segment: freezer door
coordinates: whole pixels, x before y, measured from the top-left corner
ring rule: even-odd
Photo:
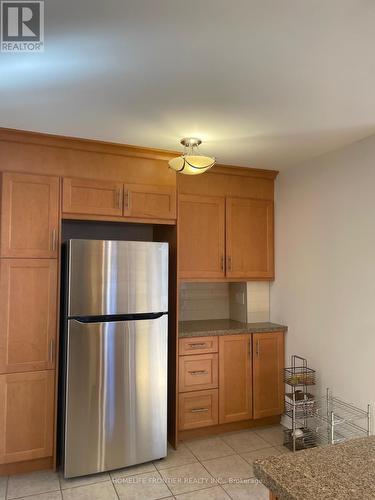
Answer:
[[[67,384],[65,407],[65,436],[64,469],[65,477],[72,477],[120,468],[157,459],[166,456],[167,450],[167,314],[157,319],[122,322],[96,323],[82,323],[70,319],[68,327]]]
[[[126,314],[164,312],[168,310],[168,243],[112,241],[82,240],[68,240],[68,316],[80,316]]]

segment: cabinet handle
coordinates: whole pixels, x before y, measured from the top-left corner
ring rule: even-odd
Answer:
[[[51,338],[49,344],[49,362],[52,364],[54,360],[54,347],[55,343],[53,338]]]
[[[221,270],[224,271],[225,269],[225,260],[223,255],[221,258]]]
[[[117,191],[117,207],[120,208],[121,208],[121,191],[119,188]]]
[[[231,271],[232,269],[232,259],[229,255],[228,260],[228,270]]]
[[[190,373],[192,375],[204,375],[208,374],[208,371],[206,370],[196,370],[195,371],[191,371],[187,372]]]
[[[125,190],[124,193],[124,209],[126,210],[130,210],[131,206],[131,192],[130,194],[129,190]]]
[[[210,410],[207,408],[193,408],[195,409],[191,409],[191,413],[198,413],[207,412]]]
[[[207,344],[205,343],[189,343],[189,346],[193,349],[197,349],[207,347]]]
[[[56,228],[52,229],[52,251],[56,251],[56,229],[54,229]]]
[[[256,342],[256,354],[258,358],[260,355],[260,344],[258,339]]]
[[[251,338],[249,338],[249,355],[251,358]]]

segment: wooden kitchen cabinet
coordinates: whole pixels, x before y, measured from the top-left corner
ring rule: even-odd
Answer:
[[[39,175],[15,173],[4,173],[2,177],[1,246],[1,257],[36,258],[57,258],[58,254],[59,201],[59,181],[58,177]]]
[[[240,198],[226,198],[226,276],[232,278],[245,278],[252,279],[256,278],[269,279],[274,278],[274,233],[273,210],[273,202],[268,200],[264,200]]]
[[[51,259],[1,259],[0,270],[0,373],[9,373],[49,369],[55,367],[55,344],[57,325],[57,260]]]
[[[136,184],[124,184],[124,204],[123,215],[131,217],[163,219],[176,219],[176,191],[175,186],[159,186]]]
[[[217,388],[218,384],[218,354],[200,354],[202,355],[181,356],[179,364],[179,392],[185,392],[208,389]]]
[[[284,409],[284,384],[283,379],[284,357],[284,332],[275,332],[273,333],[257,333],[253,334],[253,416],[255,419],[282,414]]]
[[[218,352],[218,336],[208,336],[206,337],[199,337],[183,338],[179,339],[179,355],[200,354],[205,354]]]
[[[219,336],[219,424],[228,423],[252,418],[252,368],[251,345],[251,334],[237,334],[233,335]]]
[[[165,186],[134,184],[124,184],[120,182],[90,179],[63,178],[63,205],[62,210],[64,214],[86,215],[90,216],[127,217],[147,219],[176,219],[176,194],[174,186]]]
[[[225,198],[196,195],[181,194],[179,197],[179,278],[221,278],[225,277]]]
[[[54,404],[55,374],[53,370],[0,375],[0,463],[5,464],[53,456],[53,448]]]
[[[179,394],[179,430],[186,430],[209,426],[218,424],[218,389],[212,389]]]
[[[119,182],[91,179],[69,178],[63,178],[63,196],[62,209],[63,213],[70,214],[104,215],[111,216],[122,216],[123,210],[123,184]]]

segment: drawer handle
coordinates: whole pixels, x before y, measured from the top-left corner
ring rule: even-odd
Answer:
[[[207,412],[210,410],[207,408],[195,408],[191,410],[191,413],[198,413]]]
[[[207,347],[207,343],[190,343],[189,346],[193,349],[195,349]]]
[[[208,373],[208,371],[206,370],[197,370],[193,371],[189,371],[190,374],[193,375],[207,375]]]

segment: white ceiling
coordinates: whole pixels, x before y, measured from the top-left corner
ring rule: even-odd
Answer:
[[[46,51],[42,54],[0,54],[0,126],[105,140],[175,150],[179,148],[179,138],[196,134],[204,140],[202,151],[215,155],[221,163],[268,168],[284,168],[375,133],[375,1],[369,0],[46,0]]]

